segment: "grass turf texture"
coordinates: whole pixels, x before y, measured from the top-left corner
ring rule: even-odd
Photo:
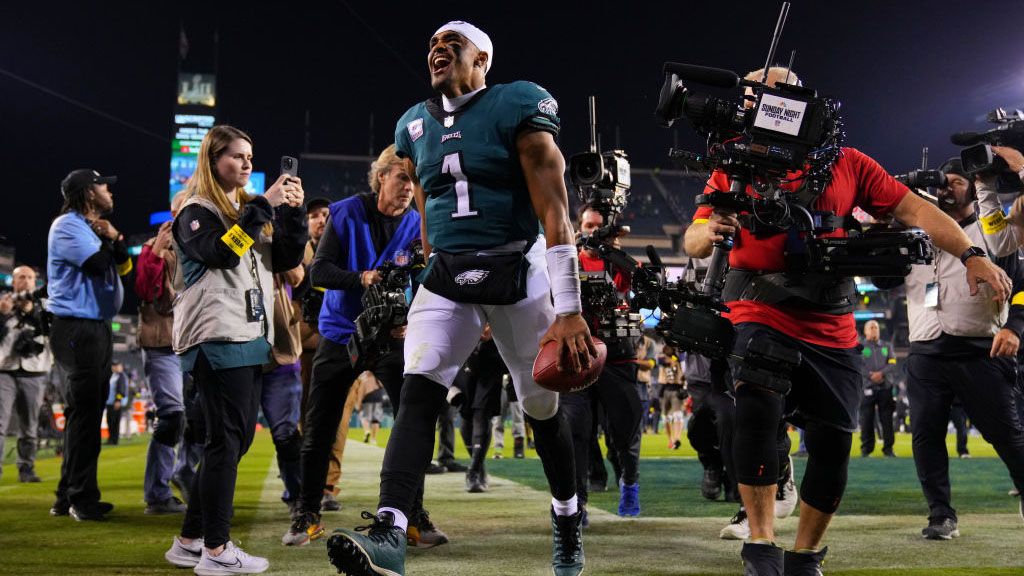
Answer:
[[[925,542],[918,534],[924,523],[924,505],[910,459],[852,459],[847,497],[826,541],[831,547],[825,570],[828,575],[1007,575],[1024,573],[1024,528],[1016,514],[1016,500],[1005,495],[1009,484],[1005,470],[996,459],[980,458],[992,449],[972,436],[973,460],[952,460],[954,503],[960,508],[962,538],[951,542]],[[107,523],[80,523],[47,515],[59,470],[59,459],[45,458],[37,464],[44,484],[19,484],[13,466],[6,466],[0,489],[0,574],[187,574],[164,563],[162,555],[180,526],[181,516],[149,517],[142,515],[141,487],[146,443],[142,437],[102,451],[99,482],[105,499],[118,505]],[[716,534],[734,511],[734,505],[702,501],[697,486],[701,467],[689,450],[667,451],[665,436],[647,436],[641,465],[643,517],[625,520],[603,511],[614,509],[618,497],[614,493],[596,494],[592,500],[592,527],[585,532],[588,575],[740,574],[739,543],[719,540]],[[549,574],[550,529],[546,514],[548,499],[539,462],[511,460],[511,439],[507,440],[503,461],[487,460],[492,477],[490,493],[475,495],[465,493],[462,474],[428,476],[427,504],[437,525],[454,541],[433,551],[410,551],[406,572],[417,575]],[[287,512],[279,500],[281,484],[273,464],[273,445],[266,431],[258,433],[253,448],[240,464],[233,535],[246,550],[270,558],[270,574],[332,574],[322,541],[299,549],[283,548],[279,539],[288,526]],[[360,524],[359,511],[375,507],[382,450],[362,444],[360,430],[354,429],[346,455],[341,497],[345,510],[324,515],[329,529]],[[792,518],[779,522],[779,543],[791,545],[797,521]],[[896,453],[910,456],[905,436],[900,438]],[[683,457],[664,459],[651,453]]]

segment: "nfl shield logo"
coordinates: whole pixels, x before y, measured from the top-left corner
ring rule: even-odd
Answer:
[[[423,118],[419,118],[407,124],[407,128],[410,135],[411,140],[414,142],[420,138],[423,134]]]
[[[454,122],[455,121],[454,116],[448,116],[444,118],[443,124],[445,128],[449,128],[453,126]]]

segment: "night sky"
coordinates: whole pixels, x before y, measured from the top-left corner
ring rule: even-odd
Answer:
[[[488,85],[523,79],[540,83],[559,100],[563,129],[560,143],[566,156],[587,146],[586,95],[596,94],[604,148],[618,143],[639,167],[669,166],[664,155],[673,141],[673,132],[659,127],[652,116],[665,59],[732,69],[742,74],[763,65],[781,2],[418,2],[326,2],[261,4],[164,2],[104,3],[5,2],[0,9],[0,165],[5,176],[0,232],[17,249],[19,262],[44,266],[48,225],[60,207],[59,182],[70,169],[88,167],[119,176],[112,222],[125,234],[147,231],[149,212],[166,209],[171,128],[179,59],[179,27],[183,23],[191,48],[182,69],[217,72],[218,120],[244,129],[255,139],[255,168],[276,175],[279,156],[303,153],[309,111],[309,152],[366,155],[372,139],[376,151],[392,141],[395,120],[411,105],[430,96],[426,64],[427,41],[436,28],[448,20],[464,18],[490,34],[496,48]],[[931,167],[957,151],[947,140],[951,132],[984,128],[984,113],[997,106],[1024,108],[1024,43],[1016,2],[976,1],[969,2],[819,1],[794,1],[776,61],[784,64],[796,49],[795,68],[806,85],[842,101],[849,145],[862,149],[895,174],[918,167],[922,145],[931,147]],[[12,78],[13,74],[117,119],[94,113]],[[697,146],[685,123],[677,128],[679,143]],[[214,63],[213,37],[216,30],[220,46]]]

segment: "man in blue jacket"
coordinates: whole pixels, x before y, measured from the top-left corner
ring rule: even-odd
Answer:
[[[373,192],[354,196],[330,205],[327,225],[310,268],[310,278],[313,286],[327,289],[319,320],[320,341],[314,361],[303,429],[302,466],[302,493],[290,529],[281,540],[287,545],[303,545],[324,534],[320,513],[329,456],[350,387],[359,374],[351,363],[347,345],[355,330],[355,320],[363,310],[362,297],[366,288],[383,280],[377,269],[420,238],[420,214],[409,208],[413,198],[413,175],[410,163],[398,157],[392,144],[382,152],[371,168],[369,179]],[[403,378],[403,327],[393,329],[391,350],[376,362],[372,370],[387,391],[396,412]],[[447,543],[447,537],[433,526],[420,505],[416,520],[417,531],[409,536],[415,545],[426,547]],[[422,486],[417,501],[422,503]]]

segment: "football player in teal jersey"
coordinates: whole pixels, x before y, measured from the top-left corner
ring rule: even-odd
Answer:
[[[405,381],[398,415],[384,456],[378,513],[362,512],[371,525],[359,531],[339,530],[328,542],[330,561],[349,576],[404,575],[407,515],[433,450],[434,426],[454,377],[475,346],[485,323],[490,323],[497,347],[510,370],[515,389],[534,430],[536,445],[552,493],[553,573],[557,576],[575,576],[584,570],[581,525],[583,511],[577,503],[571,434],[558,405],[558,394],[536,385],[531,367],[541,345],[554,340],[562,350],[560,370],[573,373],[587,367],[596,351],[581,311],[577,253],[569,220],[563,157],[554,140],[559,128],[556,101],[542,88],[528,81],[487,87],[484,78],[493,61],[493,46],[487,35],[471,24],[455,20],[444,25],[430,38],[428,62],[432,86],[440,95],[410,108],[395,127],[397,152],[412,159],[417,174],[416,201],[422,215],[424,249],[432,257],[411,307],[405,349]]]

